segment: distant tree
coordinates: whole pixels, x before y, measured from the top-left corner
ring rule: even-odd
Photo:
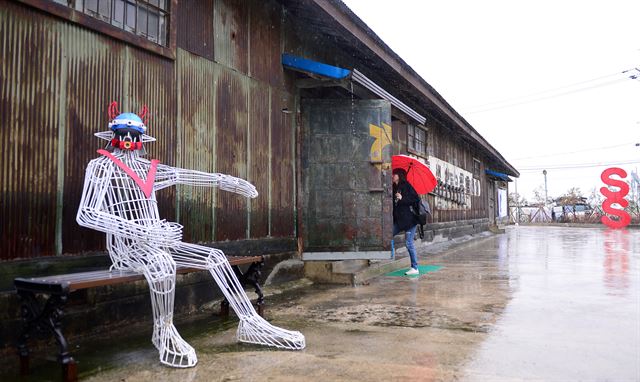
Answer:
[[[599,188],[594,187],[591,191],[587,199],[587,203],[593,208],[595,209],[597,207],[601,206],[603,201],[604,201],[604,196],[600,193]]]
[[[578,187],[571,187],[566,193],[562,195],[556,200],[558,205],[565,206],[578,204],[580,203],[584,203],[586,198],[583,195],[581,191]]]
[[[508,195],[508,200],[509,206],[524,206],[528,205],[528,201],[522,196],[518,193],[514,192],[510,192]]]
[[[538,207],[540,207],[546,205],[548,201],[545,202],[545,195],[544,188],[541,184],[533,190],[533,201],[532,205]]]

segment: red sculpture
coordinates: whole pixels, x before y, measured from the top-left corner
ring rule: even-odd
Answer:
[[[629,193],[629,185],[622,180],[614,179],[611,178],[612,175],[617,175],[622,179],[627,178],[627,172],[623,169],[614,167],[604,170],[601,175],[601,179],[606,185],[620,188],[620,191],[610,191],[607,187],[603,187],[599,190],[606,198],[602,205],[603,210],[606,214],[615,216],[619,219],[615,220],[605,214],[601,219],[602,223],[613,229],[618,229],[623,228],[630,224],[631,218],[629,214],[622,209],[615,208],[611,205],[616,203],[623,208],[627,207],[629,203],[624,197]]]

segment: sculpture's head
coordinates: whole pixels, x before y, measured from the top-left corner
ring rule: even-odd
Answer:
[[[114,137],[111,142],[111,146],[124,150],[137,150],[142,149],[142,144],[141,137],[146,131],[146,126],[140,117],[133,113],[123,113],[116,116],[109,124],[109,128],[114,132]]]
[[[146,106],[143,107],[139,114],[131,113],[118,113],[117,102],[113,101],[109,107],[109,131],[96,133],[95,136],[109,141],[109,148],[114,149],[127,150],[134,151],[143,149],[143,143],[155,141],[155,139],[145,134],[147,129],[145,119],[147,112]]]

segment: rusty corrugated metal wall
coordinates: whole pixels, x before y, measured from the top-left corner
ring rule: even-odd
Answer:
[[[247,178],[247,161],[248,95],[246,77],[237,75],[232,70],[221,70],[215,83],[216,93],[216,125],[217,133],[216,152],[217,162],[216,171],[244,178]],[[219,192],[217,196],[216,211],[216,240],[235,240],[247,237],[247,213],[242,213],[246,207],[246,200],[229,193]]]
[[[177,158],[176,166],[184,168],[193,168],[201,171],[212,172],[216,170],[215,123],[215,110],[214,96],[215,70],[216,64],[211,61],[197,57],[179,49],[177,71],[180,99],[178,126],[178,138],[176,142]],[[214,223],[215,189],[178,186],[177,207],[178,219],[184,223],[184,241],[207,241],[214,236]]]
[[[214,60],[214,42],[215,38],[214,31],[214,23],[210,21],[213,14],[214,1],[190,0],[181,0],[180,3],[181,8],[177,18],[178,27],[179,33],[177,33],[177,45],[190,52],[210,60]]]
[[[251,224],[250,228],[251,238],[257,238],[267,236],[269,232],[269,189],[271,174],[269,163],[271,163],[270,98],[270,88],[253,84],[249,91],[249,144],[248,179],[255,185],[260,197],[252,200],[250,208],[251,213],[250,218]]]
[[[0,258],[11,258],[19,254],[26,257],[54,253],[55,247],[58,145],[58,133],[61,122],[57,111],[59,107],[58,95],[66,85],[59,76],[63,45],[59,39],[60,31],[54,22],[37,18],[28,23],[23,22],[31,12],[13,4],[4,4],[0,14],[0,136],[2,144],[2,153],[0,159],[0,213],[1,219]],[[51,59],[56,60],[50,65],[41,65]],[[47,49],[31,49],[32,46],[41,46]],[[31,211],[41,211],[30,215]]]
[[[104,234],[81,228],[75,221],[78,204],[81,196],[85,168],[88,161],[96,156],[95,150],[106,143],[92,136],[95,132],[106,130],[108,119],[105,102],[116,100],[121,103],[120,108],[127,107],[123,104],[127,82],[126,48],[108,38],[89,32],[75,25],[64,23],[39,14],[37,20],[46,20],[53,26],[65,31],[57,37],[66,48],[66,60],[63,60],[60,72],[55,74],[66,81],[66,92],[58,94],[61,100],[58,108],[51,112],[62,116],[63,122],[59,127],[65,143],[59,146],[64,152],[63,170],[65,175],[60,185],[63,189],[62,212],[61,245],[57,250],[69,253],[103,249]],[[52,61],[56,58],[46,58]],[[27,20],[22,21],[28,25]]]
[[[121,111],[137,111],[145,103],[150,111],[148,132],[159,140],[146,146],[151,156],[171,165],[249,178],[258,188],[261,197],[252,201],[214,190],[183,187],[161,191],[158,195],[162,217],[176,219],[185,226],[185,240],[197,242],[270,237],[294,237],[294,131],[292,114],[283,114],[283,109],[293,110],[292,88],[286,88],[280,57],[282,43],[281,6],[273,1],[240,2],[217,0],[213,2],[182,1],[177,19],[178,48],[176,61],[167,59],[20,4],[3,1],[0,11],[0,74],[0,136],[3,140],[0,168],[1,260],[68,254],[104,249],[104,235],[78,227],[75,220],[86,164],[105,143],[92,135],[107,128],[106,108],[111,100],[119,101]]]
[[[214,15],[213,19],[214,27],[214,53],[215,61],[223,65],[236,70],[242,73],[248,73],[248,63],[249,59],[248,48],[248,32],[249,28],[248,17],[248,10],[249,3],[244,1],[228,0],[216,0],[214,3]]]

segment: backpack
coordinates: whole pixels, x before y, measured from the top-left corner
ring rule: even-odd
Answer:
[[[415,207],[411,205],[411,210],[418,220],[420,226],[420,230],[419,232],[421,240],[424,238],[424,226],[427,222],[427,215],[431,215],[430,205],[424,200],[420,198]]]
[[[421,199],[416,203],[416,207],[412,206],[411,210],[413,213],[418,219],[420,225],[425,225],[427,222],[427,215],[431,215],[431,211],[429,206],[427,202]]]

